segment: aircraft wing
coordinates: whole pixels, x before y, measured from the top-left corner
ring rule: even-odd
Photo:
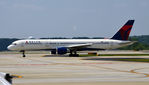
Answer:
[[[76,44],[67,46],[67,48],[72,49],[77,49],[89,46],[93,45],[91,44],[93,43],[89,43],[85,44]]]

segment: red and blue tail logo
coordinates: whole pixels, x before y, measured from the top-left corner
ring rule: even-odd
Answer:
[[[129,35],[131,31],[134,21],[135,20],[128,20],[126,24],[110,39],[123,40],[128,40]]]

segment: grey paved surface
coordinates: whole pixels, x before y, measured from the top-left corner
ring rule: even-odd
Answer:
[[[28,57],[24,58],[22,58],[20,54],[7,54],[2,53],[1,55],[0,53],[0,71],[3,72],[24,76],[21,78],[14,79],[14,85],[68,85],[99,85],[99,84],[103,85],[107,85],[111,84],[116,85],[122,85],[127,82],[127,85],[148,85],[149,83],[149,63],[136,62],[132,62],[116,61],[113,59],[118,58],[149,58],[149,56],[117,56],[91,57],[82,57],[84,58],[76,57],[59,57],[57,56],[41,57],[45,54],[27,54]]]

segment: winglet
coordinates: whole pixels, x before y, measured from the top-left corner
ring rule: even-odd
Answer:
[[[128,20],[124,26],[110,39],[123,40],[128,40],[129,35],[131,31],[133,24],[135,20]]]

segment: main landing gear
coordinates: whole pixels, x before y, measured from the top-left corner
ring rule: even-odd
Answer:
[[[25,52],[24,50],[20,51],[21,53],[22,51],[22,57],[26,57]]]
[[[74,51],[70,50],[70,52],[69,56],[72,57],[78,57],[79,55],[79,53],[78,55],[76,50]]]

